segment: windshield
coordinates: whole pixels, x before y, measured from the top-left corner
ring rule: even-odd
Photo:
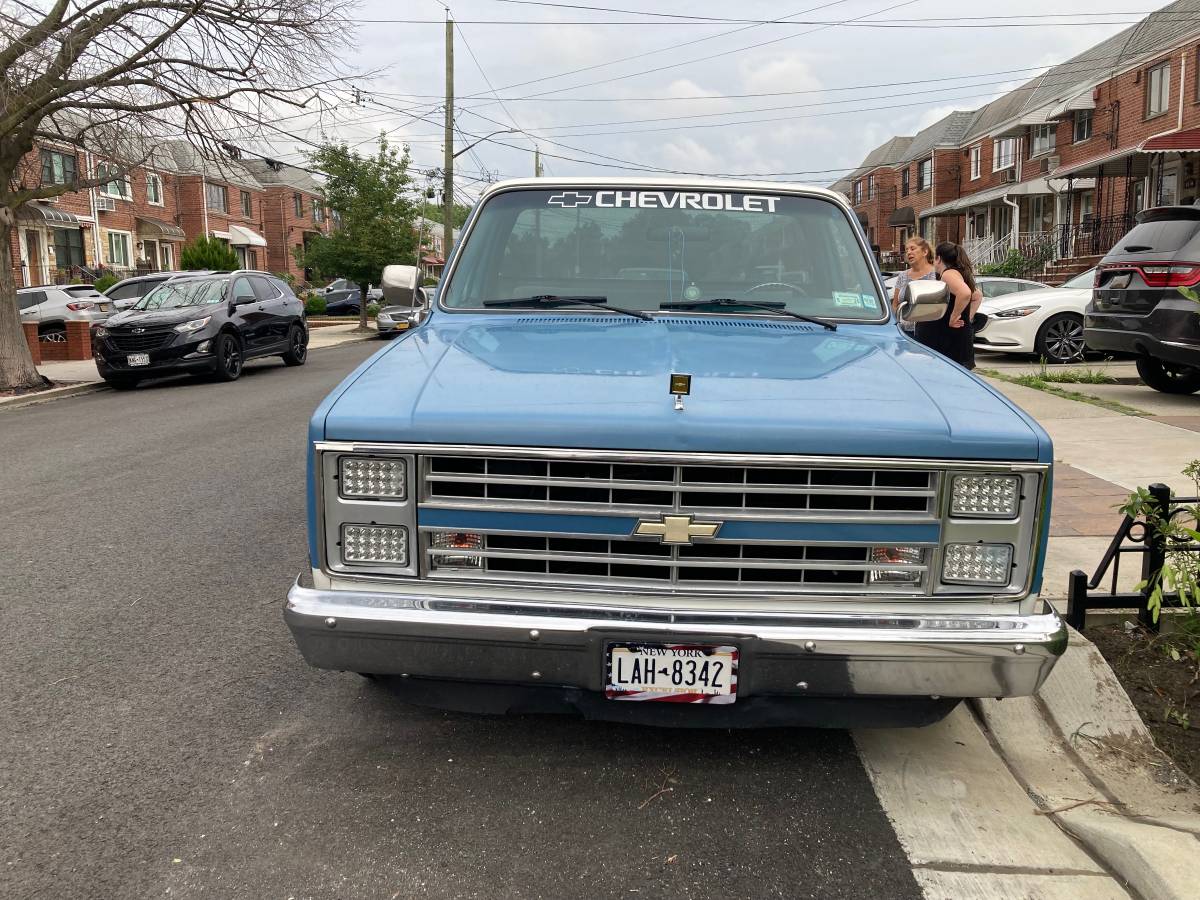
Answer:
[[[883,320],[887,311],[877,292],[869,262],[844,211],[832,202],[815,197],[696,191],[590,189],[577,191],[518,190],[502,193],[487,201],[463,246],[451,280],[439,297],[447,308],[483,308],[488,301],[553,296],[599,298],[608,306],[653,312],[676,305],[694,305],[693,313],[764,313],[760,310],[701,305],[704,300],[744,300],[807,315],[840,320]]]
[[[1095,267],[1072,278],[1061,285],[1062,288],[1073,289],[1085,289],[1093,287],[1095,274]]]
[[[217,304],[224,300],[226,281],[222,279],[184,279],[165,282],[148,293],[132,308],[142,310],[166,309]]]

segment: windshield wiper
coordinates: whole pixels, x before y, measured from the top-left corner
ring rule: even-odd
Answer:
[[[653,321],[653,317],[641,311],[619,307],[608,307],[606,296],[562,295],[546,294],[520,298],[484,300],[481,304],[485,307],[560,306],[582,306],[623,314],[648,321]]]
[[[788,316],[803,321],[821,326],[830,331],[836,331],[838,327],[835,323],[788,310],[783,302],[737,300],[730,298],[713,298],[683,301],[673,301],[660,304],[660,310],[693,310],[709,306],[726,307],[742,307],[761,310]]]

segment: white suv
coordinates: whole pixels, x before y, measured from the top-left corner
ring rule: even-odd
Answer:
[[[66,342],[66,321],[79,320],[95,323],[105,321],[111,313],[111,303],[109,299],[95,290],[91,285],[52,285],[17,289],[17,295],[22,323],[33,322],[38,324],[39,340],[51,342]]]

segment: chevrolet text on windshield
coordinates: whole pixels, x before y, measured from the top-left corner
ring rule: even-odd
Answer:
[[[592,205],[603,208],[646,208],[706,210],[710,211],[775,212],[778,198],[773,196],[720,193],[600,190],[590,194],[570,191],[554,194],[548,198],[547,205],[571,208]]]

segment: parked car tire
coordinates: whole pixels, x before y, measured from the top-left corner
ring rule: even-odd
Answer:
[[[1157,391],[1172,394],[1191,394],[1200,389],[1200,369],[1186,366],[1170,364],[1151,357],[1140,356],[1135,360],[1138,373],[1144,383]]]
[[[56,343],[66,343],[67,339],[65,322],[55,322],[53,323],[44,323],[39,325],[38,334],[38,340],[41,342]]]
[[[306,362],[307,352],[307,341],[304,329],[297,325],[293,325],[288,334],[288,351],[280,356],[286,366],[301,366]]]
[[[241,375],[244,362],[243,350],[239,341],[233,334],[226,332],[219,335],[216,340],[214,350],[217,362],[215,373],[217,380],[228,382],[236,381]]]
[[[1084,360],[1085,348],[1083,318],[1072,313],[1063,313],[1050,317],[1040,329],[1035,340],[1035,352],[1049,363],[1062,364]]]
[[[135,389],[139,382],[138,378],[129,375],[113,374],[104,377],[105,382],[115,390],[125,391]]]

